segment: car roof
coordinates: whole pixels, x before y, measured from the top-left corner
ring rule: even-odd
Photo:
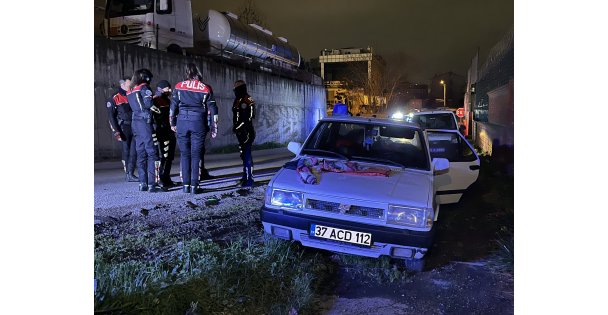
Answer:
[[[334,121],[356,123],[369,123],[389,125],[405,126],[410,127],[416,129],[421,129],[419,125],[415,123],[405,122],[407,121],[393,119],[383,118],[348,116],[342,116],[338,117],[335,116],[331,117],[327,117],[320,120],[322,122],[329,122]]]
[[[444,114],[448,113],[450,114],[454,114],[454,112],[450,110],[437,110],[435,111],[426,111],[418,112],[414,113],[414,115],[418,115],[435,114]]]

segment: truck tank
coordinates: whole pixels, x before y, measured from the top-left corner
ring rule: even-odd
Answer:
[[[300,65],[301,57],[297,49],[288,43],[286,39],[274,37],[271,32],[253,24],[247,24],[239,20],[237,16],[228,12],[221,13],[210,9],[207,15],[196,15],[193,22],[194,34],[194,52],[210,55],[214,55],[232,59],[248,59],[294,69]]]

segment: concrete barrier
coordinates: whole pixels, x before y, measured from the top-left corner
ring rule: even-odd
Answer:
[[[236,144],[236,138],[231,130],[232,118],[231,107],[234,99],[233,84],[239,78],[247,82],[249,92],[256,102],[257,106],[256,118],[254,122],[257,136],[255,143],[275,142],[302,141],[315,125],[317,120],[325,116],[325,88],[321,85],[298,81],[264,72],[259,72],[221,63],[202,57],[189,57],[162,52],[142,47],[124,44],[95,36],[94,77],[94,96],[95,116],[94,123],[95,135],[94,144],[96,161],[120,158],[120,144],[112,136],[107,118],[106,101],[119,86],[118,81],[124,75],[131,76],[138,68],[148,68],[154,74],[152,85],[154,89],[157,82],[164,79],[174,84],[182,80],[185,65],[190,62],[195,62],[199,67],[206,83],[212,86],[219,109],[219,133],[216,139],[208,138],[207,147],[212,148]]]

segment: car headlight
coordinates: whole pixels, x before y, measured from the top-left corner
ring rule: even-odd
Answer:
[[[404,118],[404,116],[401,112],[397,112],[393,114],[392,114],[391,118],[394,119],[400,120]]]
[[[301,210],[303,206],[303,194],[300,192],[291,191],[278,189],[272,189],[270,196],[270,205],[274,206]]]
[[[422,209],[405,207],[397,206],[389,206],[387,218],[387,223],[407,226],[423,228],[432,226],[434,217],[433,209]]]

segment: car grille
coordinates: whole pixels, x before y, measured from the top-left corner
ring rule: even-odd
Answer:
[[[313,199],[307,199],[306,208],[311,209],[330,212],[335,213],[339,213],[369,218],[380,219],[384,218],[384,209],[354,205],[351,205],[347,210],[346,207],[340,210],[340,203]]]

